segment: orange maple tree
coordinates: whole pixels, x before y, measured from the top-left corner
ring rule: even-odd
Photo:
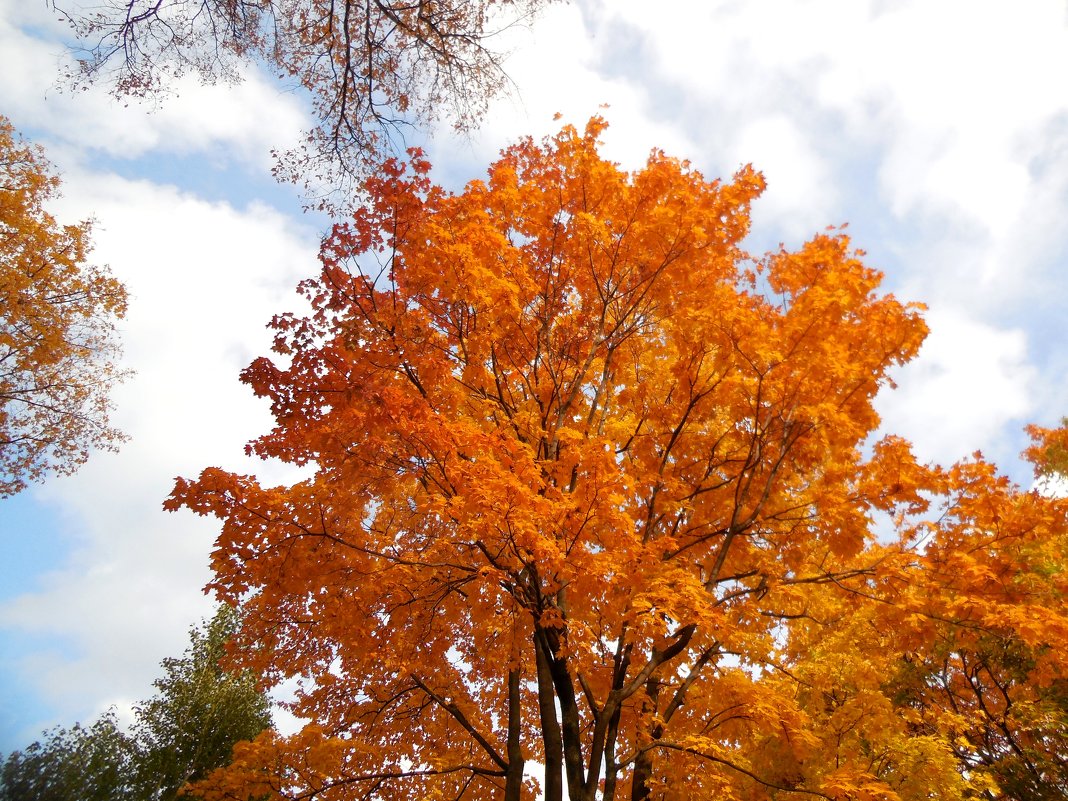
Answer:
[[[984,606],[988,564],[961,543],[997,518],[1024,540],[1064,529],[1065,508],[997,483],[998,502],[986,504],[994,478],[919,466],[900,438],[864,446],[879,421],[871,402],[892,368],[916,354],[926,330],[918,309],[877,291],[880,278],[839,230],[822,233],[800,248],[753,259],[740,247],[764,179],[746,166],[730,182],[708,181],[688,164],[654,151],[644,168],[628,174],[598,154],[600,119],[581,132],[569,127],[544,142],[520,141],[458,195],[433,185],[425,161],[391,162],[366,185],[369,203],[323,243],[321,275],[302,284],[311,312],[274,318],[276,358],[255,360],[242,379],[270,401],[277,426],[248,447],[253,454],[315,467],[312,478],[277,488],[214,468],[178,483],[167,505],[221,518],[212,589],[246,610],[235,658],[274,681],[301,677],[292,711],[308,724],[288,738],[271,731],[236,750],[234,764],[196,789],[204,798],[569,798],[964,798],[995,786],[959,760],[954,729],[926,698],[906,697],[904,665],[919,658],[935,626],[1012,627],[1038,618],[1009,588]],[[1055,625],[1027,635],[1027,646],[1048,650]],[[896,518],[897,538],[874,536],[883,517]],[[1052,681],[1064,665],[1056,653],[1041,668]],[[959,511],[930,518],[944,500]]]
[[[0,498],[12,494],[51,472],[70,473],[84,462],[93,448],[113,449],[124,436],[109,423],[111,389],[125,375],[116,365],[119,348],[113,327],[126,311],[126,289],[103,267],[86,264],[90,233],[90,224],[60,225],[47,210],[48,201],[57,194],[60,183],[40,149],[23,141],[6,118],[0,117]]]

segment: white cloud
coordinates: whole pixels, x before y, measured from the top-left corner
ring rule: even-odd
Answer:
[[[1005,456],[1007,425],[1014,422],[1020,427],[1033,407],[1034,385],[1038,375],[1028,361],[1026,334],[1020,330],[1001,330],[975,319],[957,309],[936,309],[925,315],[931,331],[917,358],[897,373],[898,389],[880,394],[877,400],[885,431],[905,436],[913,442],[918,456],[924,460],[947,464],[969,456],[974,450],[983,450],[987,456]]]
[[[582,129],[589,118],[600,113],[611,124],[604,136],[606,156],[620,163],[626,170],[642,167],[652,148],[661,148],[672,156],[685,157],[696,149],[681,130],[650,113],[640,87],[618,78],[607,78],[598,71],[595,61],[601,42],[597,42],[597,32],[589,27],[578,4],[559,4],[546,7],[530,25],[511,27],[495,45],[509,54],[504,67],[514,87],[494,100],[480,129],[464,139],[440,127],[433,147],[440,171],[452,171],[462,181],[483,174],[488,163],[497,156],[499,150],[528,135],[538,138],[556,133],[565,123]]]
[[[842,222],[833,217],[836,191],[823,160],[817,156],[807,139],[806,133],[790,118],[781,113],[757,119],[741,127],[736,139],[726,150],[731,161],[742,163],[750,162],[763,173],[767,182],[767,190],[754,205],[754,218],[760,227],[774,227],[783,238],[796,242],[803,241],[825,226]]]
[[[641,54],[650,54],[640,74],[625,65],[629,53],[614,51],[608,41],[597,42],[605,71],[625,75],[651,92],[675,85],[695,115],[675,117],[677,128],[708,127],[714,108],[713,126],[734,132],[769,118],[785,118],[808,142],[823,142],[825,159],[864,142],[886,149],[880,180],[895,214],[926,213],[932,205],[970,216],[997,233],[1019,215],[1027,192],[1028,134],[1068,107],[1068,98],[1054,92],[1056,77],[1068,73],[1068,27],[1061,4],[1043,1],[1021,5],[966,1],[877,3],[858,0],[814,0],[790,3],[676,2],[662,14],[650,14],[648,4],[629,0],[586,3],[603,32],[621,26],[637,37]],[[782,152],[769,158],[790,161],[797,135],[781,139]],[[845,129],[828,127],[834,119],[845,123]],[[832,174],[830,167],[814,169],[816,175]],[[761,169],[759,157],[745,157]]]
[[[1068,72],[1068,23],[1062,3],[1046,2],[1019,4],[955,1],[934,3],[896,3],[841,39],[841,47],[830,52],[818,83],[818,102],[842,113],[849,122],[850,134],[880,144],[883,153],[878,182],[891,212],[898,217],[949,223],[959,229],[959,245],[966,248],[981,239],[987,253],[973,262],[973,275],[995,298],[1007,289],[1018,293],[1014,280],[1027,265],[1020,257],[1030,238],[1019,235],[1034,210],[1031,200],[1042,189],[1031,165],[1048,147],[1042,132],[1068,111],[1068,97],[1056,90],[1056,76]],[[1055,205],[1067,212],[1063,197]],[[943,243],[953,232],[942,229]]]
[[[711,177],[728,177],[746,162],[764,173],[770,186],[754,212],[758,227],[775,227],[778,238],[791,239],[840,220],[824,135],[817,125],[820,108],[812,101],[808,77],[817,75],[825,58],[819,35],[798,35],[798,17],[804,14],[805,4],[777,4],[772,13],[762,4],[678,2],[652,15],[646,3],[603,1],[583,3],[596,50],[591,61],[603,80],[616,81],[636,94],[637,112],[658,120],[658,127],[668,134],[661,143],[669,153],[690,159]]]

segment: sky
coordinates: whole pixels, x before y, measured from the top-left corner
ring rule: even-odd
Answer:
[[[514,89],[494,101],[481,129],[466,137],[434,131],[426,146],[439,183],[458,190],[516,138],[557,131],[556,113],[580,127],[594,113],[608,118],[604,152],[627,168],[639,168],[653,147],[687,160],[708,177],[728,177],[747,162],[764,172],[769,190],[753,206],[752,251],[796,246],[828,226],[844,224],[869,264],[885,272],[885,288],[904,300],[924,302],[931,332],[917,360],[895,373],[897,388],[878,397],[883,430],[909,437],[921,458],[947,464],[980,450],[1023,486],[1030,486],[1030,470],[1019,458],[1027,422],[1053,425],[1068,412],[1068,61],[1068,8],[1062,0],[668,0],[655,5],[635,0],[581,0],[552,6],[531,24],[511,28],[499,38]],[[127,721],[133,704],[150,696],[161,659],[184,651],[190,626],[210,614],[208,555],[218,526],[213,521],[160,509],[175,479],[214,465],[279,483],[294,479],[291,469],[245,458],[242,446],[270,426],[268,408],[237,380],[240,369],[269,350],[271,315],[298,307],[295,283],[316,272],[318,243],[331,220],[303,212],[298,191],[272,181],[270,151],[295,144],[312,122],[302,93],[254,71],[236,88],[183,82],[168,100],[147,106],[116,102],[101,88],[73,94],[56,85],[67,31],[42,0],[0,0],[0,113],[45,150],[63,178],[63,196],[52,209],[60,221],[94,220],[94,263],[106,263],[130,291],[130,311],[121,325],[125,365],[136,374],[114,394],[116,423],[131,436],[119,453],[96,453],[74,477],[54,478],[0,503],[0,751],[24,747],[49,726],[88,722],[112,706]]]

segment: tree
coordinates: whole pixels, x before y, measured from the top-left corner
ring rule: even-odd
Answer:
[[[1064,622],[1068,536],[1064,523],[1064,501],[1050,503],[1039,494],[1013,492],[991,467],[979,462],[959,468],[953,484],[970,486],[971,491],[940,511],[944,520],[953,522],[928,544],[923,556],[929,587],[903,606],[929,609],[935,602],[942,613],[928,616],[922,627],[922,650],[908,643],[896,650],[901,654],[893,682],[918,731],[938,731],[950,737],[963,770],[990,777],[1004,798],[1019,801],[1068,800],[1068,681],[1061,654],[1067,643]],[[1026,453],[1040,480],[1064,475],[1068,420],[1058,429],[1028,428],[1035,443]],[[910,631],[909,640],[916,639],[917,622],[901,625],[896,630]],[[967,624],[949,625],[947,618]],[[955,532],[955,543],[945,535]]]
[[[167,658],[161,663],[165,674],[153,684],[159,693],[137,708],[133,736],[138,745],[138,797],[147,801],[171,801],[187,783],[201,779],[216,768],[228,764],[235,742],[252,739],[271,724],[269,699],[257,689],[257,677],[248,671],[231,672],[224,667],[227,646],[236,628],[238,616],[234,609],[224,604],[203,630],[193,629],[190,633],[191,645],[182,658]]]
[[[60,225],[45,209],[61,185],[39,148],[24,143],[5,118],[0,117],[0,380],[0,497],[12,495],[49,473],[69,474],[79,467],[94,448],[113,450],[125,437],[109,423],[110,391],[126,374],[115,365],[120,351],[113,327],[126,311],[126,290],[105,268],[86,264],[90,224]]]
[[[492,47],[492,37],[552,0],[238,0],[169,0],[142,2],[111,0],[83,13],[63,11],[79,39],[89,44],[80,63],[80,79],[92,81],[104,75],[118,95],[141,97],[157,95],[182,74],[193,73],[206,83],[239,81],[242,64],[262,62],[310,91],[319,121],[302,150],[281,156],[276,172],[281,177],[339,193],[351,177],[377,164],[407,127],[447,117],[458,130],[469,130],[481,120],[489,100],[507,84],[499,53]],[[52,0],[58,10],[67,4]]]
[[[407,167],[391,161],[365,184],[368,203],[323,242],[321,274],[301,284],[311,313],[274,318],[276,360],[258,358],[242,378],[272,405],[276,427],[248,446],[253,454],[316,467],[312,478],[277,488],[215,468],[178,482],[167,504],[220,518],[212,589],[245,605],[239,662],[270,679],[303,678],[292,711],[309,723],[289,738],[270,731],[235,749],[235,762],[196,787],[203,798],[534,798],[717,798],[952,799],[991,789],[990,781],[961,767],[948,732],[912,732],[890,681],[906,646],[903,621],[991,627],[998,611],[1031,624],[1028,645],[1061,644],[1064,610],[1044,608],[1045,622],[1010,596],[975,624],[934,573],[925,543],[935,534],[956,555],[993,523],[991,516],[937,515],[940,505],[979,510],[992,484],[917,464],[904,441],[891,437],[864,447],[878,420],[871,403],[891,368],[915,355],[926,331],[918,310],[876,290],[880,279],[840,231],[822,233],[800,248],[753,259],[740,248],[763,179],[747,166],[728,183],[707,180],[687,164],[654,151],[644,169],[628,174],[598,155],[599,119],[580,132],[569,127],[545,142],[521,141],[457,195],[434,186],[418,153]],[[1027,536],[1065,532],[1065,507],[1038,496],[1026,496],[1044,525]],[[876,518],[897,518],[898,539],[878,540]],[[1063,675],[1066,649],[1053,647],[1044,675]],[[1013,489],[997,484],[1006,507],[1021,501]]]
[[[114,712],[108,712],[87,728],[76,723],[70,730],[57,727],[46,734],[43,742],[35,742],[23,751],[10,754],[0,770],[0,801],[125,801],[134,797],[129,767],[134,763],[134,743],[119,729]]]
[[[1059,428],[1048,429],[1037,426],[1029,426],[1028,431],[1032,439],[1032,446],[1024,453],[1035,466],[1035,479],[1049,483],[1057,480],[1064,481],[1068,480],[1068,417],[1062,419]]]
[[[1068,644],[1065,610],[1065,566],[1068,562],[1068,530],[1065,501],[1052,501],[1036,492],[1024,493],[996,474],[994,467],[977,457],[946,471],[933,471],[924,483],[937,501],[925,519],[901,525],[914,547],[888,555],[878,592],[856,597],[851,604],[820,615],[814,598],[805,603],[808,619],[792,633],[790,671],[813,687],[809,701],[827,720],[838,740],[861,736],[871,720],[898,733],[898,743],[870,741],[866,747],[873,761],[888,759],[888,749],[922,763],[924,773],[932,770],[931,748],[953,754],[956,774],[967,776],[980,797],[1022,801],[1068,800],[1068,674],[1063,653]],[[936,796],[940,798],[959,797],[945,779]],[[894,784],[914,781],[911,771],[897,771]],[[861,716],[857,710],[866,706],[874,711]]]
[[[236,626],[237,614],[231,607],[221,606],[212,620],[201,629],[191,630],[191,645],[182,657],[163,660],[164,676],[154,683],[159,693],[135,709],[135,723],[128,734],[119,729],[113,710],[87,728],[77,724],[69,730],[58,728],[48,733],[45,739],[9,756],[0,773],[0,801],[174,801],[188,782],[199,780],[215,769],[229,763],[235,742],[253,738],[270,725],[270,701],[257,689],[255,677],[246,671],[230,672],[223,667],[226,646]]]

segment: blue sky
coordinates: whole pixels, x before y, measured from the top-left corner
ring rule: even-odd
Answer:
[[[709,177],[728,175],[748,161],[765,173],[770,189],[754,206],[753,250],[798,244],[811,234],[842,222],[897,296],[926,303],[932,332],[919,359],[899,372],[899,389],[879,399],[885,430],[906,435],[924,458],[949,463],[980,448],[1020,483],[1031,478],[1018,458],[1026,422],[1053,423],[1068,412],[1068,88],[1068,13],[1061,0],[984,1],[768,0],[764,2],[673,0],[656,6],[634,0],[585,0],[551,7],[533,26],[510,30],[502,41],[515,90],[494,102],[483,128],[466,140],[439,131],[428,146],[438,180],[454,188],[479,175],[500,148],[522,135],[550,133],[555,111],[580,126],[594,112],[608,116],[607,153],[626,166],[638,166],[653,146],[690,160]],[[150,692],[161,659],[184,650],[188,627],[212,609],[202,592],[214,530],[212,521],[160,511],[174,478],[213,464],[283,482],[291,473],[243,457],[243,445],[270,425],[267,410],[236,379],[241,368],[270,347],[265,322],[295,304],[295,282],[315,271],[317,242],[329,221],[302,213],[298,194],[270,179],[270,149],[294,144],[309,122],[301,95],[252,72],[238,88],[183,85],[160,108],[125,107],[96,90],[72,96],[54,88],[64,32],[41,0],[0,0],[0,113],[45,147],[66,182],[55,213],[64,220],[96,219],[95,260],[108,263],[132,294],[124,324],[125,362],[138,372],[116,395],[116,419],[132,437],[120,454],[97,454],[75,477],[55,479],[0,504],[0,534],[6,559],[0,570],[0,751],[27,745],[46,726],[89,720],[112,705],[122,714]]]

